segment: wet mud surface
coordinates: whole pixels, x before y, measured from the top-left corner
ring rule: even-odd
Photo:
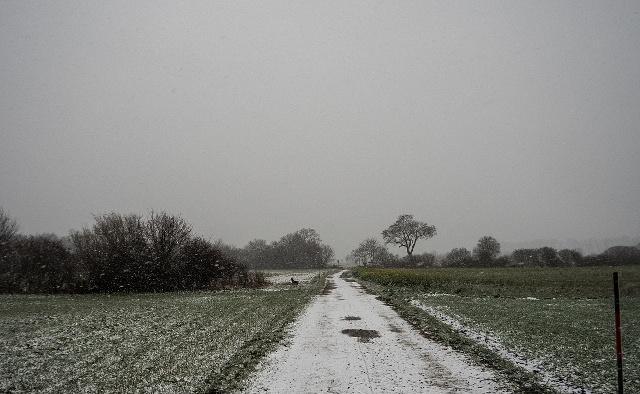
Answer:
[[[346,335],[357,338],[359,342],[369,342],[371,339],[380,337],[379,333],[375,330],[359,329],[343,329],[341,332]]]

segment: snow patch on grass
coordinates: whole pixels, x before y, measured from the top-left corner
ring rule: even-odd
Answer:
[[[423,295],[426,297],[432,297],[447,296],[458,297],[457,295],[453,294],[445,293],[441,293],[433,292],[431,293],[424,293]]]
[[[502,343],[499,337],[490,334],[470,327],[461,322],[462,319],[458,316],[446,314],[437,308],[425,305],[418,300],[412,299],[410,303],[415,306],[448,325],[466,337],[484,345],[504,358],[532,373],[539,374],[543,377],[543,381],[548,385],[557,390],[564,393],[591,393],[591,391],[586,389],[580,388],[559,378],[543,368],[543,360],[529,359],[506,348]]]
[[[314,278],[318,275],[327,271],[321,270],[295,270],[297,271],[289,270],[276,270],[272,271],[266,271],[265,274],[269,282],[275,285],[286,284],[291,283],[291,278],[293,278],[301,283],[308,283]]]

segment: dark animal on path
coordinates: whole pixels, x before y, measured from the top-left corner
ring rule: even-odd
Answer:
[[[292,276],[291,278],[291,284],[294,285],[298,285],[299,283],[299,281],[295,280]]]

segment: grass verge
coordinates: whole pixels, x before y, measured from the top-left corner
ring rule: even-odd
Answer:
[[[317,275],[307,284],[301,286],[302,291],[296,289],[283,291],[291,296],[300,297],[291,304],[286,317],[249,340],[239,349],[225,366],[209,378],[208,393],[223,393],[237,391],[242,388],[247,378],[255,369],[261,359],[276,348],[280,341],[284,339],[287,334],[287,326],[296,319],[314,295],[319,294],[324,288],[328,273],[324,272]]]

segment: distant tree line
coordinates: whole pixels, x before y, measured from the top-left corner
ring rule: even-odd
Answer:
[[[516,249],[509,255],[500,255],[500,245],[493,237],[485,236],[480,239],[473,253],[464,248],[453,248],[441,261],[441,266],[462,267],[503,267],[507,266],[518,267],[565,267],[598,266],[640,265],[640,245],[634,246],[615,246],[608,249],[601,254],[584,256],[580,251],[572,249],[563,249],[559,250],[550,247]]]
[[[413,254],[414,247],[419,239],[429,239],[437,233],[435,227],[414,220],[412,215],[401,215],[391,226],[382,232],[385,245],[374,238],[369,238],[363,241],[347,257],[347,261],[355,265],[389,267],[424,267],[435,266],[458,267],[565,267],[606,265],[610,266],[625,265],[640,265],[640,244],[633,246],[613,246],[601,254],[584,256],[578,250],[570,249],[557,250],[551,247],[544,247],[532,249],[516,249],[509,255],[501,255],[500,243],[493,236],[482,236],[472,252],[465,248],[455,248],[443,256],[428,253],[420,254]],[[388,251],[385,244],[395,244],[405,249],[407,253],[406,257],[401,257]]]
[[[328,266],[333,259],[335,253],[331,247],[323,243],[318,233],[314,229],[305,228],[285,235],[278,240],[270,243],[262,239],[254,239],[242,248],[231,246],[219,241],[215,244],[228,256],[251,269],[288,269],[311,268],[323,268]]]
[[[572,249],[565,249],[557,250],[551,247],[545,247],[534,249],[518,249],[514,250],[510,257],[513,265],[520,266],[546,266],[551,267],[574,266],[604,266],[640,265],[640,245],[635,246],[616,246],[609,248],[602,253],[593,255],[583,256],[580,251]]]
[[[347,256],[347,261],[356,265],[386,267],[434,267],[438,266],[447,267],[570,267],[640,265],[640,245],[634,246],[613,246],[601,254],[584,256],[578,250],[566,249],[557,250],[551,247],[544,247],[532,249],[517,249],[508,255],[500,255],[500,245],[492,236],[485,236],[480,239],[476,247],[471,251],[465,248],[454,248],[445,255],[438,256],[430,253],[417,254],[403,257],[390,253],[385,246],[374,238],[370,238],[364,241]]]
[[[418,240],[433,238],[437,233],[436,227],[425,222],[416,220],[413,215],[407,214],[402,214],[386,229],[381,232],[384,244],[374,238],[369,238],[360,243],[358,247],[351,252],[347,257],[347,262],[358,265],[369,266],[406,268],[435,266],[437,262],[437,255],[430,253],[415,254],[414,250]],[[404,250],[406,254],[404,257],[391,253],[385,245],[393,244]]]
[[[200,237],[193,235],[191,226],[179,216],[152,212],[148,218],[133,214],[127,215],[112,213],[96,216],[94,226],[78,231],[72,231],[68,237],[60,238],[54,235],[19,235],[17,222],[0,208],[0,292],[22,293],[91,292],[158,292],[165,291],[211,289],[235,286],[261,286],[265,279],[259,274],[249,271],[241,264],[231,258],[214,244]]]
[[[435,226],[414,219],[413,215],[403,214],[398,217],[395,222],[386,229],[381,232],[385,243],[383,244],[374,238],[369,238],[361,242],[358,247],[351,252],[347,257],[347,261],[353,264],[367,266],[398,267],[414,267],[433,266],[436,262],[436,256],[430,253],[414,254],[414,250],[418,241],[422,239],[428,239],[436,235],[437,231]],[[406,257],[401,257],[388,251],[385,244],[394,244],[406,251]]]
[[[358,247],[349,253],[346,259],[348,263],[355,265],[383,267],[410,268],[434,266],[436,262],[436,256],[430,253],[414,254],[402,257],[389,251],[384,244],[374,238],[368,238],[360,243]]]

